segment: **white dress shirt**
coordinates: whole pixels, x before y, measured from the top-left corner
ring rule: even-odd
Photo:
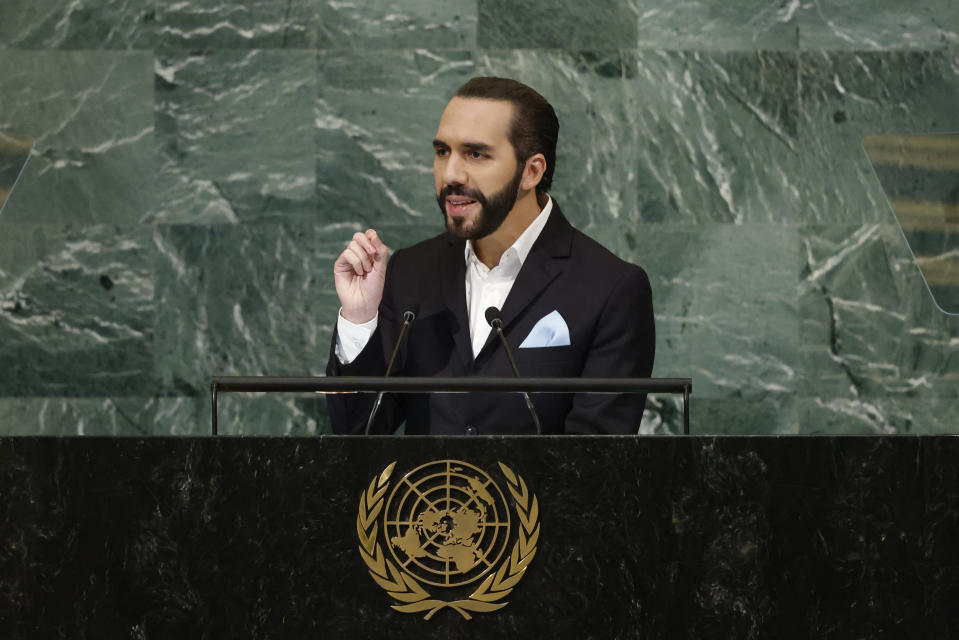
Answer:
[[[466,243],[464,253],[466,264],[465,291],[471,341],[474,358],[479,353],[488,338],[491,328],[485,317],[485,310],[491,306],[501,309],[532,247],[545,225],[552,208],[552,201],[550,197],[540,213],[509,248],[502,255],[498,264],[491,269],[480,261],[473,250],[472,241]],[[365,346],[377,325],[378,315],[367,323],[355,324],[345,319],[340,311],[338,317],[335,353],[341,364],[348,364],[356,358]]]

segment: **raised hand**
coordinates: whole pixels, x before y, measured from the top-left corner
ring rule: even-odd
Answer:
[[[356,232],[347,247],[334,262],[334,283],[341,305],[343,317],[347,320],[359,324],[372,320],[376,315],[383,293],[387,260],[389,249],[380,239],[375,230],[369,229],[364,233]]]

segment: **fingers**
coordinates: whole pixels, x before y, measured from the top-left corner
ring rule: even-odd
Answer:
[[[375,255],[375,251],[372,246],[366,238],[364,234],[356,233],[347,246],[337,259],[334,266],[334,270],[339,273],[352,271],[357,275],[363,275],[372,269],[372,255]]]
[[[367,229],[365,236],[375,251],[374,259],[378,262],[386,258],[389,252],[389,248],[385,245],[379,237],[376,231],[372,229]]]
[[[368,229],[365,233],[355,233],[351,245],[363,262],[364,268],[364,273],[368,273],[379,263],[385,260],[388,254],[389,250],[379,237],[376,231],[372,229]]]
[[[353,322],[362,323],[374,317],[381,300],[385,278],[385,267],[388,250],[374,230],[370,229],[363,233],[357,232],[334,263],[334,283],[341,305],[343,317]]]
[[[343,252],[338,263],[342,264],[344,262],[348,265],[356,275],[364,275],[372,270],[372,263],[370,258],[364,250],[351,243]]]
[[[335,271],[340,272],[352,270],[356,275],[366,275],[374,269],[376,263],[380,263],[388,254],[388,248],[379,238],[374,230],[370,229],[363,233],[357,232],[335,263]]]

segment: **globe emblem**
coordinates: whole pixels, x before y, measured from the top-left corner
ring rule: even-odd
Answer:
[[[434,586],[453,587],[469,584],[484,576],[495,567],[507,547],[510,535],[510,510],[502,492],[490,476],[477,467],[457,460],[443,460],[425,464],[407,473],[394,487],[387,501],[383,517],[386,545],[401,568],[423,582]]]

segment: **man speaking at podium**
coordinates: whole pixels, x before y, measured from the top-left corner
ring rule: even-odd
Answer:
[[[620,259],[571,226],[548,192],[554,171],[559,124],[552,106],[530,87],[505,78],[473,78],[460,88],[443,112],[435,138],[433,169],[437,200],[446,222],[445,233],[395,253],[388,261],[388,248],[373,229],[356,234],[334,264],[335,287],[341,304],[327,375],[384,375],[406,318],[408,327],[390,376],[515,376],[507,354],[491,323],[500,323],[521,375],[531,377],[650,377],[653,368],[655,335],[650,284],[644,270]],[[537,433],[536,419],[522,394],[386,394],[371,426],[370,433],[391,433],[405,421],[407,434],[472,435]],[[543,434],[637,433],[645,402],[644,394],[542,394],[532,396]],[[335,432],[363,433],[373,406],[373,394],[327,395]]]

